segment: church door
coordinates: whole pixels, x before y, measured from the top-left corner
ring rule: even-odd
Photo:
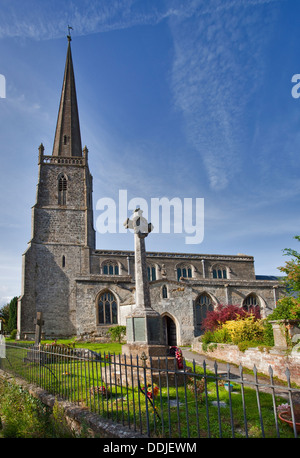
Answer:
[[[176,325],[174,321],[169,316],[165,316],[163,320],[164,325],[164,329],[166,338],[166,342],[168,346],[177,346],[177,342]]]

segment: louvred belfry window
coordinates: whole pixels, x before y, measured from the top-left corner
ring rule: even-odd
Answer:
[[[58,180],[58,204],[61,205],[66,205],[67,195],[67,178],[65,175],[61,175]]]

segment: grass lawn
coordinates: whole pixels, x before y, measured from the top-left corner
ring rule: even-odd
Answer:
[[[115,354],[121,354],[122,350],[122,343],[111,342],[107,343],[87,342],[77,342],[74,337],[70,339],[57,339],[56,342],[57,344],[74,345],[75,348],[89,349],[96,352]],[[28,341],[17,341],[9,339],[5,339],[7,343],[12,343],[24,345],[24,344],[33,343]],[[54,342],[53,340],[42,340],[41,343],[43,345],[50,344]]]
[[[118,382],[115,375],[111,375],[118,367],[119,357],[112,357],[111,362],[104,358],[104,354],[121,354],[122,344],[112,343],[107,344],[74,342],[74,340],[59,340],[55,343],[69,345],[74,343],[76,348],[86,348],[102,354],[102,361],[79,361],[73,358],[50,362],[41,367],[36,363],[23,364],[24,355],[19,354],[12,348],[7,348],[7,353],[19,375],[25,378],[34,378],[43,388],[52,393],[62,395],[103,416],[135,427],[145,432],[147,425],[146,410],[149,414],[148,421],[152,437],[232,437],[234,431],[235,437],[245,437],[247,431],[249,437],[262,437],[260,419],[258,414],[257,395],[255,390],[245,387],[243,393],[239,383],[234,382],[230,408],[229,394],[221,380],[217,384],[214,375],[207,372],[206,385],[203,381],[203,367],[197,367],[196,371],[199,375],[198,381],[202,384],[195,397],[193,382],[179,387],[162,387],[151,403],[137,386]],[[276,432],[272,396],[267,393],[259,393],[265,437],[276,437]],[[279,421],[280,437],[293,437],[293,430]],[[276,397],[276,405],[287,402],[280,398]],[[221,408],[213,404],[218,400],[223,403]],[[245,400],[246,420],[244,416],[243,395]],[[44,346],[51,341],[42,341]],[[141,380],[143,380],[143,372],[141,368]]]

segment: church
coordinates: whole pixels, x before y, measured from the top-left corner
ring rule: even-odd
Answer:
[[[88,150],[86,146],[82,147],[71,47],[71,38],[69,35],[65,69],[52,154],[46,154],[42,143],[38,150],[38,178],[36,202],[32,208],[32,228],[31,239],[22,259],[22,289],[18,304],[18,339],[34,339],[35,326],[34,322],[37,312],[42,312],[44,323],[44,337],[50,339],[75,336],[84,339],[105,339],[110,326],[126,324],[126,317],[134,310],[135,301],[134,252],[97,249],[95,245],[95,232],[93,222],[93,205],[92,200],[93,182],[88,163]],[[262,317],[271,313],[283,291],[276,277],[259,277],[255,275],[253,257],[244,254],[232,255],[189,254],[183,253],[147,252],[147,267],[152,308],[162,316],[165,344],[170,345],[188,345],[203,332],[202,324],[208,310],[212,310],[219,304],[234,304],[248,310],[258,308]]]

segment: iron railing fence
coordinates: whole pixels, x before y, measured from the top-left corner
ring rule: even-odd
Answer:
[[[218,372],[218,363],[214,364],[214,372],[208,371],[205,360],[202,366],[197,366],[195,361],[179,370],[175,358],[148,358],[92,352],[88,350],[55,346],[26,346],[6,343],[6,358],[0,358],[0,364],[2,369],[39,386],[58,397],[88,408],[101,416],[122,424],[149,437],[164,438],[185,437],[189,438],[208,437],[297,437],[296,397],[300,395],[300,391],[291,386],[289,369],[286,370],[287,384],[274,383],[272,367],[269,368],[270,380],[263,381],[259,378],[255,365],[253,369],[253,379],[249,380],[240,365],[238,376],[231,373],[229,364],[225,373]],[[291,422],[288,426],[282,419],[286,415],[279,411],[290,409]]]

